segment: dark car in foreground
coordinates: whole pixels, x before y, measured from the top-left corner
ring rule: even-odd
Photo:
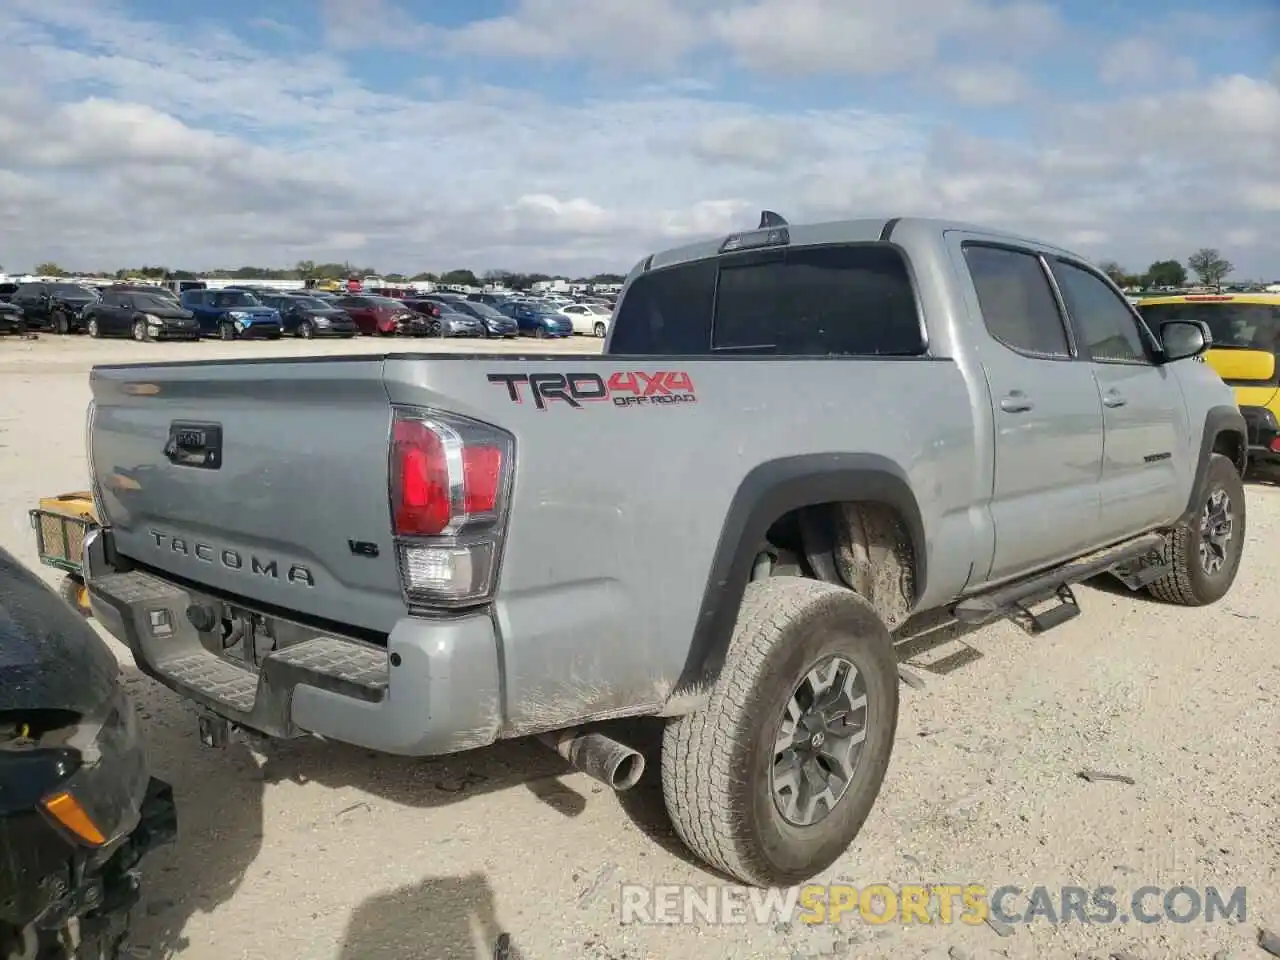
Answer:
[[[88,308],[84,315],[85,328],[90,337],[130,336],[136,341],[181,339],[198,340],[201,336],[200,326],[191,310],[185,309],[175,298],[154,292],[135,292],[129,289],[122,290],[109,288],[103,292],[101,300]]]
[[[51,329],[60,335],[83,330],[83,316],[85,309],[99,300],[99,294],[91,288],[73,283],[37,281],[20,285],[13,293],[10,301],[23,309],[28,327]]]
[[[194,313],[203,335],[218,336],[224,340],[265,337],[271,339],[280,339],[283,330],[279,313],[274,308],[263,305],[253,294],[242,290],[205,290],[188,290],[181,295],[181,304]]]
[[[276,294],[272,295],[259,295],[259,299],[266,305],[274,308],[279,312],[285,334],[306,339],[325,337],[352,338],[360,332],[351,315],[330,302],[310,295],[294,294]]]
[[[538,339],[572,337],[573,329],[571,321],[548,306],[513,300],[501,304],[498,308],[501,313],[517,322],[519,334],[533,336]]]
[[[83,617],[8,552],[0,548],[0,852],[0,957],[40,960],[118,960],[128,930],[130,910],[139,898],[138,864],[150,850],[175,836],[176,816],[169,785],[151,777],[140,738],[136,711],[120,684],[116,657]]]

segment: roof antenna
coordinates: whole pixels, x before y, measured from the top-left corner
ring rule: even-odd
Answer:
[[[775,212],[767,210],[762,211],[758,229],[776,228],[788,226],[788,222],[781,216]]]

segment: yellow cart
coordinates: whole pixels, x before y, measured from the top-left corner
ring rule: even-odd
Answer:
[[[87,590],[84,583],[83,568],[83,543],[88,532],[99,524],[91,492],[81,491],[40,499],[38,508],[28,511],[37,542],[37,552],[42,563],[63,571],[66,575],[60,589],[62,597],[84,616],[90,616]]]

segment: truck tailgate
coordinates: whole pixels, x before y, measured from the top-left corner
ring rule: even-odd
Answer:
[[[105,521],[113,527],[116,550],[133,560],[226,593],[344,624],[387,632],[404,612],[390,531],[387,489],[390,406],[382,378],[383,359],[375,357],[271,362],[210,362],[95,368],[90,376],[94,403],[88,453]],[[201,439],[211,460],[201,464]]]

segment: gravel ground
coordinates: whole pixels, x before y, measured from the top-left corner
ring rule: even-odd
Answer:
[[[198,960],[462,960],[492,957],[504,932],[526,960],[597,960],[849,957],[1179,958],[1260,957],[1258,926],[1280,929],[1280,792],[1275,774],[1280,738],[1280,659],[1274,637],[1280,618],[1280,563],[1267,548],[1280,523],[1280,487],[1252,483],[1247,553],[1234,591],[1215,607],[1186,611],[1101,586],[1080,589],[1083,616],[1037,640],[1004,623],[965,635],[916,633],[902,651],[924,688],[904,687],[898,746],[881,798],[857,844],[822,880],[871,883],[1116,887],[1122,904],[1140,886],[1247,887],[1247,919],[1239,923],[977,926],[757,924],[621,925],[619,884],[714,884],[674,839],[655,786],[656,754],[640,788],[615,796],[535,744],[514,743],[443,760],[407,761],[317,742],[212,751],[199,746],[194,717],[181,701],[137,672],[118,645],[123,673],[146,724],[154,767],[176,787],[181,827],[179,843],[150,859],[132,947],[136,956]],[[26,511],[39,497],[84,487],[83,420],[91,363],[195,357],[367,352],[425,346],[387,342],[142,345],[45,337],[37,342],[0,340],[0,544],[36,564]],[[597,343],[581,341],[539,346],[560,353],[598,349]],[[1086,769],[1126,775],[1133,783],[1080,779]],[[486,345],[503,351],[534,349],[526,342]]]

